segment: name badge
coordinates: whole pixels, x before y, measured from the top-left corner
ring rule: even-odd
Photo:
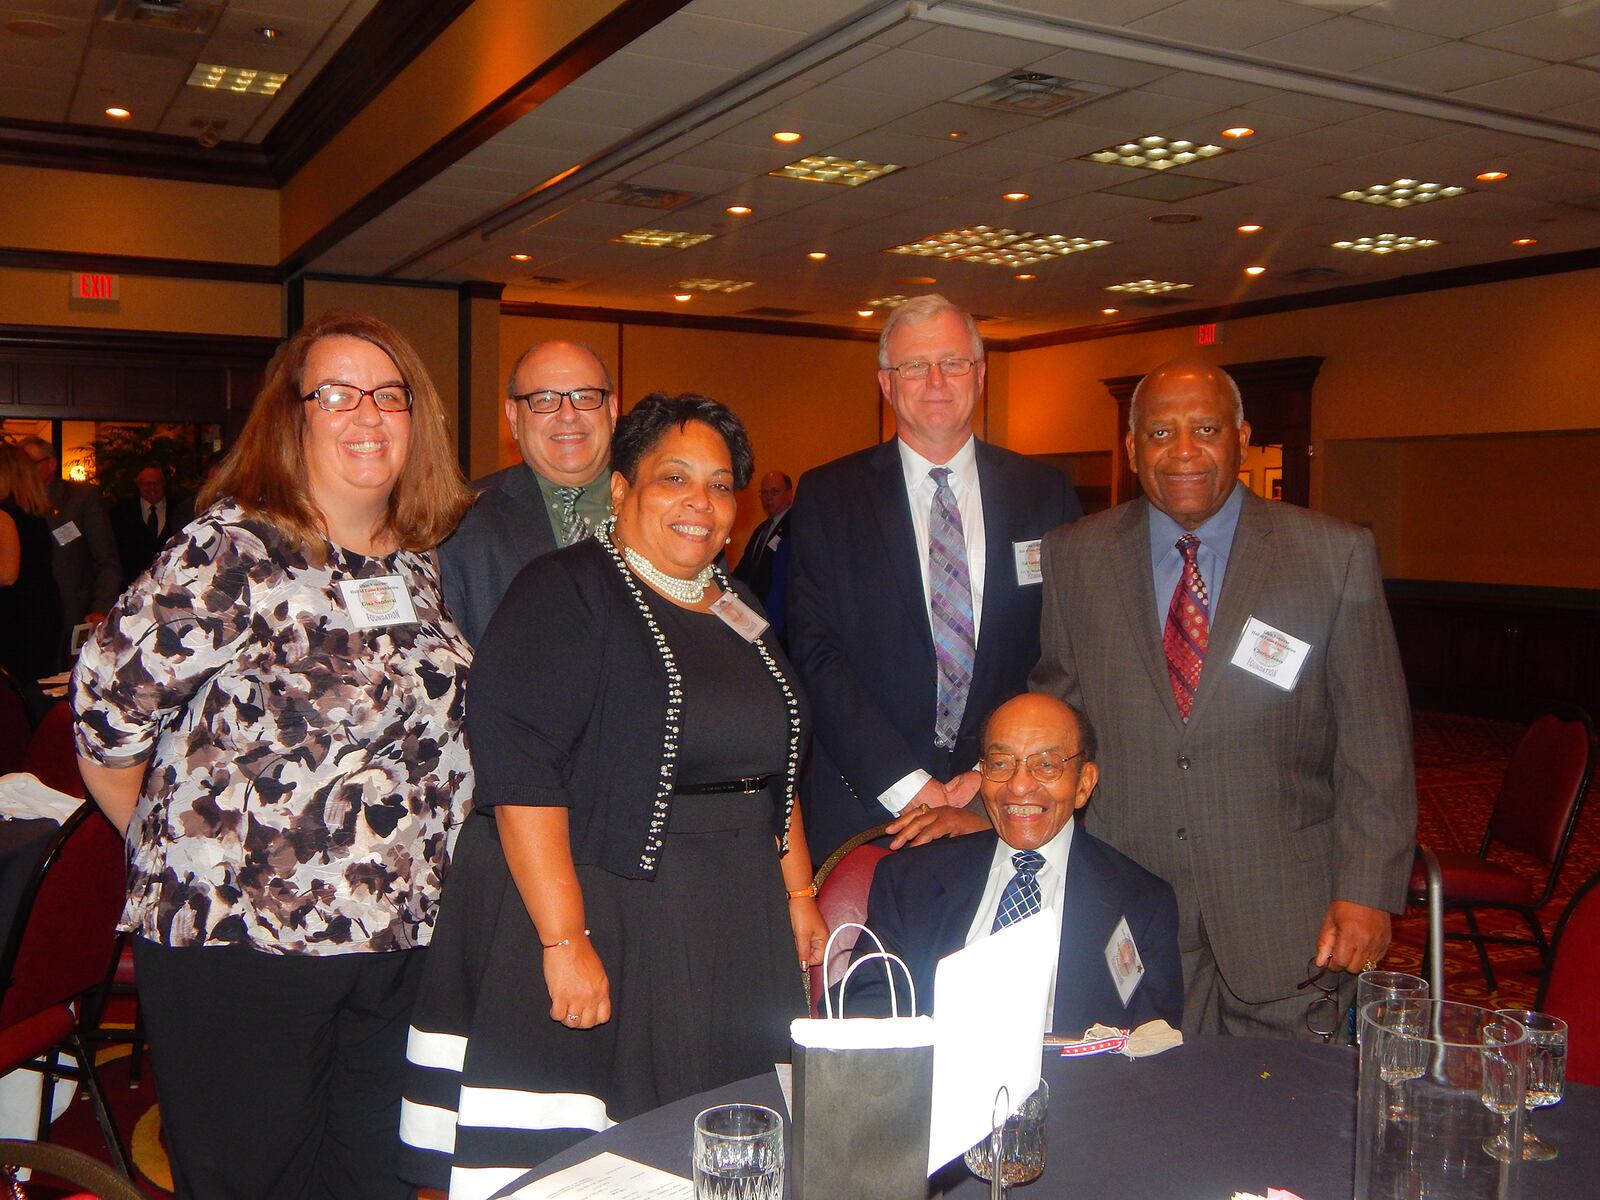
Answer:
[[[748,606],[733,591],[725,591],[708,607],[710,611],[747,641],[753,643],[770,627],[770,623]]]
[[[399,574],[337,581],[346,606],[357,629],[372,629],[417,622],[417,617],[405,582]]]
[[[1042,584],[1042,539],[1036,539],[1013,542],[1013,547],[1017,585],[1024,586]]]
[[[770,551],[775,551],[781,543],[783,539],[782,534],[775,534],[767,541],[766,548]]]
[[[1285,691],[1292,691],[1311,649],[1310,644],[1272,627],[1253,617],[1248,618],[1231,663]]]
[[[81,532],[74,521],[69,520],[51,531],[59,546],[65,546],[81,536]]]
[[[1105,956],[1112,978],[1124,1007],[1128,1004],[1132,995],[1141,982],[1145,968],[1125,916],[1122,916],[1105,948]]]

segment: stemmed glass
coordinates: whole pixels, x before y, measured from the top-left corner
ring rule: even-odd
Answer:
[[[1358,1015],[1368,1003],[1379,1000],[1428,999],[1428,983],[1418,976],[1399,972],[1372,970],[1363,972],[1358,976],[1354,1013]],[[1361,1045],[1362,1033],[1361,1022],[1357,1019],[1355,1025],[1357,1046]]]
[[[1483,1105],[1502,1119],[1502,1127],[1497,1134],[1483,1142],[1485,1152],[1502,1162],[1508,1162],[1516,1157],[1512,1149],[1513,1120],[1525,1099],[1518,1093],[1516,1064],[1511,1055],[1502,1051],[1489,1050],[1484,1053],[1481,1078],[1481,1098]],[[1512,1015],[1497,1011],[1498,1021],[1485,1024],[1481,1031],[1481,1042],[1486,1047],[1509,1047],[1525,1039],[1523,1028]]]
[[[1559,1018],[1538,1011],[1509,1009],[1497,1011],[1497,1015],[1519,1022],[1526,1028],[1529,1045],[1527,1083],[1524,1107],[1531,1114],[1531,1109],[1559,1103],[1563,1095],[1568,1034],[1567,1024]],[[1557,1157],[1557,1148],[1540,1138],[1531,1131],[1531,1119],[1524,1122],[1521,1155],[1524,1160],[1547,1161]],[[1509,1148],[1496,1138],[1497,1156],[1503,1159]]]
[[[1400,1087],[1405,1082],[1422,1077],[1430,1044],[1426,1039],[1430,1012],[1428,1001],[1418,998],[1404,998],[1373,1002],[1374,1019],[1381,1021],[1390,1032],[1405,1035],[1386,1038],[1381,1047],[1379,1075],[1383,1082],[1393,1089],[1388,1109],[1390,1121],[1404,1120],[1408,1115]]]

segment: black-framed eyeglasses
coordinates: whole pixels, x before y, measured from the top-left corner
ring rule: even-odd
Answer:
[[[970,358],[953,356],[939,359],[937,364],[926,360],[910,360],[891,367],[902,379],[915,380],[928,378],[935,364],[943,376],[948,378],[965,376],[970,373],[978,360]]]
[[[1297,985],[1297,991],[1314,987],[1319,994],[1308,1005],[1304,1019],[1306,1029],[1325,1043],[1331,1042],[1339,1030],[1343,1012],[1338,1000],[1338,985],[1325,983],[1330,968],[1317,966],[1314,957],[1307,962],[1308,977]]]
[[[320,386],[304,397],[304,401],[314,401],[326,412],[343,412],[355,410],[365,397],[371,396],[379,411],[394,412],[410,410],[414,401],[411,389],[401,384],[387,384],[370,390],[343,383],[328,383]]]
[[[1081,750],[1073,755],[1063,756],[1047,751],[1036,752],[1020,759],[1013,753],[992,753],[984,756],[979,765],[980,772],[984,778],[992,782],[1006,782],[1015,775],[1019,765],[1025,766],[1031,777],[1038,782],[1048,784],[1060,779],[1068,763],[1084,754]]]
[[[575,410],[585,411],[598,409],[604,405],[611,396],[610,389],[595,387],[584,387],[566,391],[543,389],[511,396],[512,401],[526,403],[531,412],[547,414],[558,412],[564,400],[569,401]]]

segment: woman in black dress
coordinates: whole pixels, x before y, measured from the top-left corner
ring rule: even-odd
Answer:
[[[51,673],[61,633],[62,606],[52,570],[53,540],[46,520],[51,509],[31,458],[19,446],[0,443],[0,663],[22,680],[32,681]]]
[[[634,1114],[765,1070],[788,1056],[788,1021],[804,1012],[801,969],[819,960],[827,931],[813,898],[812,869],[793,792],[804,739],[802,704],[780,649],[759,630],[752,599],[715,566],[754,465],[746,432],[730,410],[704,397],[649,396],[618,423],[613,444],[613,522],[590,539],[532,563],[518,576],[484,634],[469,682],[468,726],[476,779],[475,810],[462,832],[408,1046],[410,1069],[401,1126],[416,1183],[449,1187],[454,1200],[487,1196],[561,1148]]]

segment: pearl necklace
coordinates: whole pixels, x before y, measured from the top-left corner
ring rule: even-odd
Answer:
[[[624,544],[621,548],[629,567],[650,585],[678,602],[685,604],[698,604],[702,602],[713,577],[712,568],[708,565],[692,578],[687,580],[668,575],[631,547]]]

